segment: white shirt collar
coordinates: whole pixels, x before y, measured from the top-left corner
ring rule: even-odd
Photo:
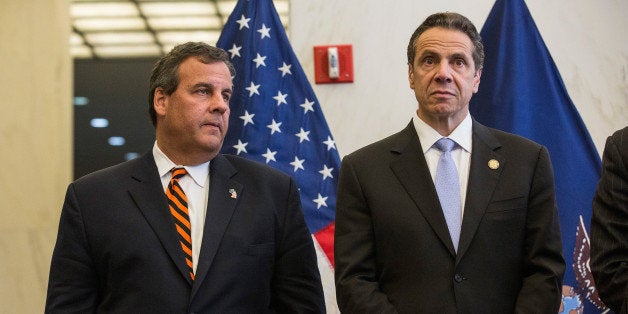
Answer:
[[[210,161],[198,165],[192,166],[178,165],[171,161],[161,150],[158,146],[156,140],[155,142],[152,151],[160,178],[169,173],[172,168],[177,167],[184,167],[188,173],[193,179],[196,184],[203,188],[207,181],[206,180],[209,173],[209,165]]]
[[[433,146],[436,141],[443,137],[434,129],[418,117],[418,116],[415,110],[412,120],[420,141],[424,155]],[[447,138],[454,140],[461,148],[470,153],[472,145],[472,119],[470,114],[469,113],[463,120],[453,131]]]

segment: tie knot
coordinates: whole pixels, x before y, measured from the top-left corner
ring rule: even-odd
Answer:
[[[172,179],[177,180],[186,175],[187,173],[186,169],[182,167],[176,167],[171,169],[172,175]]]
[[[456,142],[448,138],[442,138],[438,140],[434,145],[436,148],[443,152],[448,152],[452,150],[456,144]]]

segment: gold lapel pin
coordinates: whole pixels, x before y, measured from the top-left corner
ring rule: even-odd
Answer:
[[[489,168],[495,170],[499,168],[499,161],[498,161],[495,159],[491,159],[490,161],[489,159],[488,166]]]
[[[236,199],[237,197],[237,192],[233,189],[229,189],[230,196],[232,199]]]

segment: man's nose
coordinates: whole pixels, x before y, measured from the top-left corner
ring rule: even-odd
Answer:
[[[436,81],[444,83],[448,83],[452,82],[451,68],[448,62],[441,62],[436,69],[436,73],[435,77]]]
[[[213,112],[218,112],[221,114],[228,110],[229,109],[229,105],[227,100],[225,100],[223,95],[221,94],[214,94],[210,99],[210,110]]]

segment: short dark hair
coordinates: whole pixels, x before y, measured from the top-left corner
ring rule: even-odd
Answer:
[[[479,70],[483,68],[484,55],[484,50],[481,37],[476,28],[470,20],[461,14],[450,12],[442,12],[433,14],[426,18],[424,22],[420,25],[417,28],[411,36],[407,49],[408,64],[412,66],[413,64],[416,53],[416,48],[415,44],[421,34],[422,34],[430,28],[439,27],[461,31],[469,37],[474,47],[472,54],[476,70]]]
[[[224,62],[227,66],[232,77],[235,76],[235,69],[226,51],[220,48],[214,47],[202,42],[188,42],[176,46],[167,54],[157,61],[154,65],[150,79],[149,88],[149,112],[152,123],[156,127],[157,120],[153,102],[154,100],[154,93],[156,89],[161,87],[167,95],[171,95],[177,88],[179,83],[178,71],[179,65],[190,57],[196,57],[201,63],[209,64],[219,62]]]

